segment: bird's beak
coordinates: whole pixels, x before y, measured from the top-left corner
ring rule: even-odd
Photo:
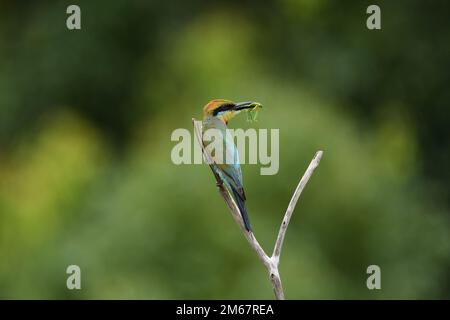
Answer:
[[[236,111],[239,111],[244,109],[248,109],[256,107],[262,107],[261,103],[250,101],[246,102],[242,102],[236,103],[234,107],[232,108]]]

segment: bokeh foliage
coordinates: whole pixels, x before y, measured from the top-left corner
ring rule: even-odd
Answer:
[[[368,31],[365,26],[367,2],[317,0],[239,1],[112,1],[0,1],[0,298],[130,298],[147,299],[170,298],[273,298],[265,271],[235,225],[215,187],[213,178],[206,165],[173,165],[170,159],[172,129],[183,127],[191,130],[191,117],[201,118],[201,107],[212,98],[261,101],[264,106],[254,127],[280,129],[280,172],[274,176],[260,176],[258,166],[243,165],[249,213],[258,238],[267,251],[271,250],[283,212],[299,179],[316,150],[324,149],[323,161],[302,195],[287,235],[280,268],[287,298],[450,298],[450,254],[448,102],[450,35],[447,13],[450,5],[443,1],[378,1],[382,9],[382,31]],[[65,8],[76,2],[82,9],[82,31],[67,31]],[[366,267],[372,263],[382,267],[382,291],[369,291],[366,287]],[[82,291],[67,291],[65,269],[72,263],[82,268]],[[234,127],[248,127],[244,116],[230,124]]]

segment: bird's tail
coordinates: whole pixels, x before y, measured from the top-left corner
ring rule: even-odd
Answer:
[[[234,199],[236,200],[237,205],[239,208],[241,215],[243,219],[244,225],[247,231],[252,231],[252,230],[247,212],[245,205],[245,201],[242,198],[240,194],[233,189],[232,190],[234,195]]]

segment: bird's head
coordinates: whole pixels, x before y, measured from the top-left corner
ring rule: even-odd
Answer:
[[[242,111],[248,109],[252,109],[256,107],[261,107],[261,103],[249,101],[247,102],[241,102],[235,103],[231,101],[223,99],[215,99],[206,104],[203,110],[204,117],[216,117],[223,121],[225,124],[236,115]]]

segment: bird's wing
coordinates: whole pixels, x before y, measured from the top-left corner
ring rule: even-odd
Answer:
[[[246,200],[245,191],[244,193],[242,174],[240,166],[238,151],[234,144],[233,138],[230,133],[226,129],[228,128],[219,120],[215,118],[211,119],[207,119],[203,121],[203,132],[209,129],[214,128],[220,130],[222,134],[222,138],[226,143],[223,145],[222,156],[220,160],[215,154],[210,154],[216,169],[221,175],[222,179],[224,179],[235,192],[239,195],[242,200]]]
[[[241,199],[246,200],[245,192],[244,191],[241,178],[238,177],[241,176],[240,169],[240,167],[238,171],[234,169],[234,167],[227,165],[221,164],[223,165],[217,165],[217,166],[224,177],[234,191],[235,191],[240,195]]]
[[[233,137],[227,132],[225,137],[226,141],[225,156],[224,160],[229,162],[228,163],[218,164],[219,168],[227,178],[227,180],[230,184],[233,189],[240,195],[241,199],[246,200],[245,193],[243,187],[243,182],[242,173],[240,165],[239,156],[238,150],[234,144]]]

